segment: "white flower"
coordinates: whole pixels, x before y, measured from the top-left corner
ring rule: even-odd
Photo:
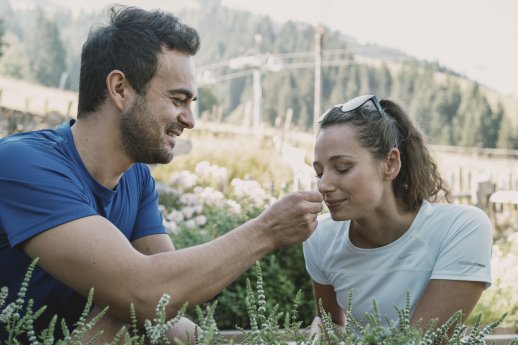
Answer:
[[[194,219],[191,219],[187,221],[183,224],[188,228],[191,229],[196,227],[196,223],[195,223]]]
[[[197,214],[201,214],[203,211],[203,204],[198,203],[194,205],[192,205],[192,206],[194,210],[195,213]]]
[[[195,168],[195,172],[198,177],[203,180],[209,181],[214,180],[218,183],[220,183],[226,180],[227,173],[227,169],[225,167],[221,167],[217,165],[212,165],[206,161],[202,161],[197,164]]]
[[[184,216],[182,212],[174,209],[168,214],[167,219],[169,220],[178,223],[184,220]]]
[[[187,206],[180,210],[184,217],[184,219],[188,219],[192,218],[194,211],[193,207]]]
[[[191,188],[195,186],[197,182],[197,176],[186,170],[182,171],[173,173],[170,175],[169,182],[172,185],[178,186],[181,189],[187,189]]]
[[[185,193],[180,196],[180,202],[185,205],[193,205],[196,203],[197,199],[196,195],[193,193]]]
[[[230,213],[233,214],[237,215],[241,213],[241,205],[236,202],[237,201],[231,200],[226,200],[226,205],[228,208]]]
[[[165,224],[164,225],[166,229],[166,230],[169,234],[173,234],[177,233],[178,229],[178,225],[175,222],[171,221],[167,221],[163,223]]]
[[[258,182],[254,180],[243,180],[235,178],[231,181],[231,185],[233,188],[234,194],[238,197],[247,198],[255,204],[260,205],[264,204],[267,195],[266,191],[262,188]]]
[[[207,223],[207,219],[206,216],[202,215],[198,215],[194,220],[196,224],[196,225],[201,226],[205,225]]]
[[[221,203],[225,199],[223,193],[212,188],[208,187],[206,187],[199,195],[201,201],[205,204],[211,206],[216,206]]]
[[[203,179],[206,179],[210,177],[210,172],[211,164],[207,161],[203,161],[196,164],[195,171],[196,175]]]

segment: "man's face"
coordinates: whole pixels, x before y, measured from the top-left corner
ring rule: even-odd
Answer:
[[[145,95],[137,95],[131,107],[122,114],[120,125],[123,147],[132,161],[150,164],[171,162],[173,156],[173,150],[177,137],[181,135],[184,129],[194,127],[194,119],[191,109],[191,104],[196,98],[195,72],[192,57],[186,54],[172,50],[164,50],[158,57],[158,67],[154,76],[147,85]]]

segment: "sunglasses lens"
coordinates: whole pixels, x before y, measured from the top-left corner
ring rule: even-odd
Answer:
[[[367,102],[375,97],[374,95],[364,95],[355,98],[343,104],[341,108],[342,112],[347,112],[352,111],[357,109]]]
[[[355,98],[343,104],[339,104],[334,106],[328,110],[318,119],[318,123],[322,122],[326,115],[333,109],[340,107],[340,110],[344,113],[350,112],[355,110],[361,107],[369,101],[372,101],[379,115],[382,117],[384,116],[384,112],[381,107],[377,98],[375,95],[363,95]]]

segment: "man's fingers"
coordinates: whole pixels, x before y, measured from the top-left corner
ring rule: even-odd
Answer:
[[[320,203],[323,202],[323,197],[321,193],[317,191],[300,191],[299,193],[303,196],[305,200],[312,202],[316,202]]]

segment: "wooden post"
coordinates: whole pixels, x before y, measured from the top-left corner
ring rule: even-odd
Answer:
[[[321,114],[321,75],[322,53],[323,38],[324,30],[320,24],[315,27],[314,41],[315,39],[315,54],[314,87],[314,117],[313,124],[314,132],[316,133],[318,126],[317,121]]]
[[[285,122],[284,123],[284,127],[282,131],[281,138],[281,153],[284,145],[284,142],[288,140],[287,138],[290,130],[293,113],[293,109],[292,108],[288,108],[286,112]]]
[[[72,106],[73,102],[70,100],[68,103],[65,115],[66,117],[70,117]]]

